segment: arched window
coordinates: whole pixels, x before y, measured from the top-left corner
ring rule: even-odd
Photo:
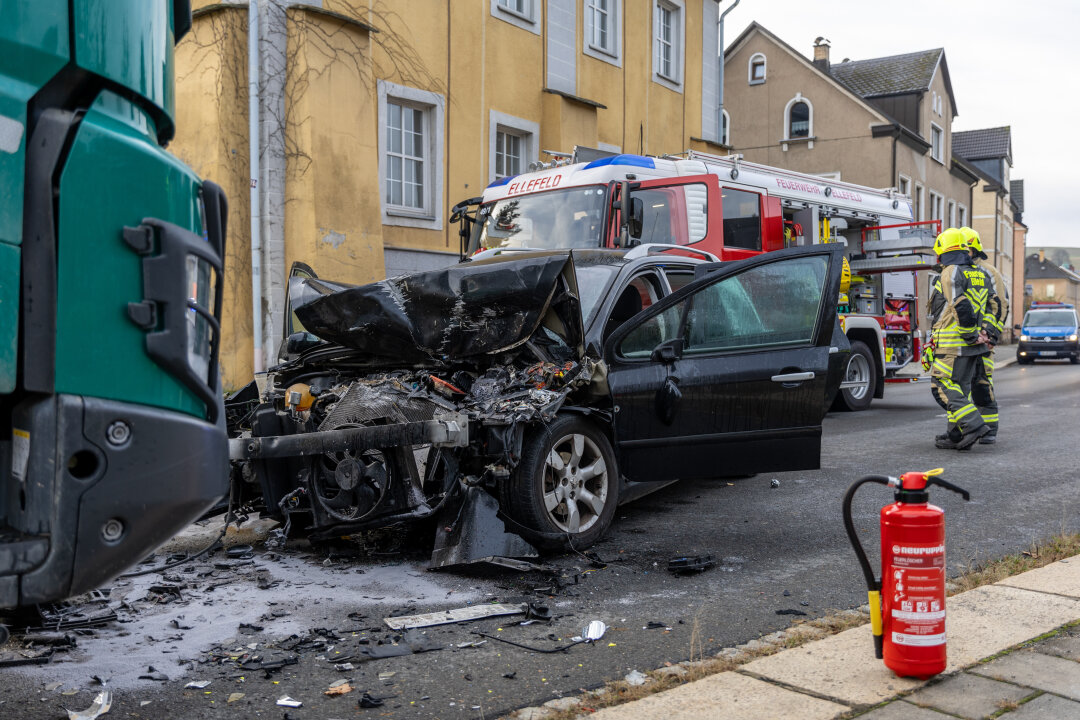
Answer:
[[[762,53],[756,53],[750,57],[748,65],[748,81],[750,85],[761,84],[765,83],[766,77],[766,56]]]
[[[727,146],[731,146],[730,137],[730,133],[731,123],[730,116],[726,109],[722,111],[722,123],[720,139],[720,143]]]
[[[798,92],[786,105],[784,116],[784,124],[786,139],[813,138],[813,108],[812,103]]]

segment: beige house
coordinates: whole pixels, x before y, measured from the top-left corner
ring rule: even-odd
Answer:
[[[718,0],[193,0],[193,29],[176,48],[177,137],[170,148],[201,175],[222,184],[231,202],[221,356],[225,386],[233,389],[249,381],[253,370],[273,364],[283,327],[285,277],[293,261],[304,261],[321,277],[361,284],[402,272],[440,267],[458,261],[459,236],[447,219],[455,203],[476,196],[493,180],[524,172],[547,151],[572,151],[575,144],[612,151],[660,154],[693,148],[720,152]]]
[[[1023,257],[1023,244],[1017,252],[1014,221],[1015,206],[1011,197],[1011,181],[1010,174],[1012,165],[1010,128],[1006,126],[953,133],[954,153],[965,160],[975,171],[979,179],[973,194],[972,218],[969,224],[977,231],[990,262],[1007,278],[1012,278],[1012,285],[1009,289],[1010,298],[1022,297],[1023,287],[1015,282],[1017,260]],[[1008,321],[1009,328],[1018,317],[1021,305],[1017,305]]]
[[[1032,289],[1031,300],[1041,302],[1052,302],[1069,303],[1080,307],[1080,275],[1053,262],[1046,257],[1044,251],[1040,250],[1037,254],[1028,255],[1025,260],[1025,279]],[[1017,314],[1018,318],[1022,319],[1021,315]]]
[[[723,112],[726,123],[725,142],[733,153],[740,153],[748,160],[879,188],[892,187],[911,197],[913,218],[917,221],[940,220],[944,226],[961,226],[970,222],[975,171],[953,153],[952,121],[958,112],[943,48],[868,60],[831,62],[829,42],[819,38],[810,60],[755,21],[725,50]],[[928,297],[926,273],[919,276],[919,298]]]

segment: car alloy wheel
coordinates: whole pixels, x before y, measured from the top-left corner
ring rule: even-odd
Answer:
[[[574,534],[587,531],[599,522],[606,504],[610,484],[608,468],[602,453],[597,444],[583,434],[575,433],[563,436],[555,442],[545,461],[543,484],[544,502],[549,520],[561,530]]]

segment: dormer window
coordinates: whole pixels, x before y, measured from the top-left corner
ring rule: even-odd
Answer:
[[[766,80],[766,56],[761,53],[756,53],[749,59],[748,70],[748,81],[750,85],[763,84]]]

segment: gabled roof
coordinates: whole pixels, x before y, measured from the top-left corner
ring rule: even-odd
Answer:
[[[848,96],[874,116],[887,123],[895,123],[893,119],[887,116],[881,109],[869,104],[866,100],[828,73],[824,72],[809,59],[756,21],[752,21],[747,27],[724,51],[725,62],[740,49],[755,33],[759,33],[799,61],[807,68],[833,84],[842,93]]]
[[[1020,212],[1024,212],[1024,180],[1020,179],[1021,180],[1010,180],[1010,196],[1018,211]]]
[[[1007,158],[1011,164],[1011,134],[1009,125],[1001,127],[957,132],[952,132],[952,149],[954,153],[968,160],[979,160],[1001,158]]]
[[[841,82],[861,96],[866,98],[910,93],[928,90],[944,50],[939,48],[930,50],[885,57],[831,64],[830,72]]]

